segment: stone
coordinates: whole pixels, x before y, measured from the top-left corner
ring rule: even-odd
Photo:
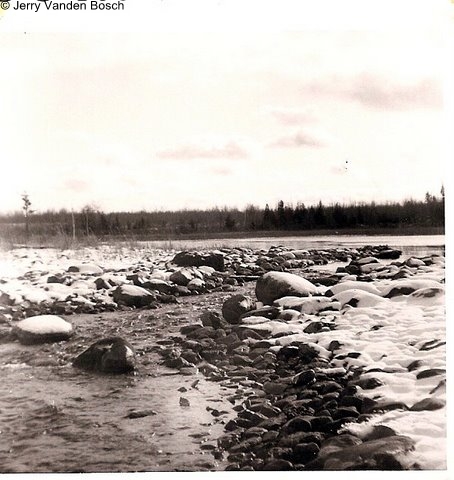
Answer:
[[[299,432],[311,432],[311,418],[302,416],[297,416],[288,421],[283,427],[283,430],[288,434]]]
[[[271,305],[277,299],[287,296],[294,296],[305,297],[319,293],[318,288],[312,283],[300,276],[286,272],[280,272],[270,271],[257,280],[255,291],[257,299],[265,304]]]
[[[379,259],[397,259],[401,256],[402,252],[401,250],[393,249],[385,249],[380,251],[375,254],[375,257]]]
[[[264,390],[267,394],[276,395],[280,395],[284,393],[288,386],[287,384],[278,382],[265,382],[263,385]]]
[[[359,385],[362,389],[369,390],[374,389],[378,387],[383,386],[383,382],[377,378],[371,377],[369,378],[365,378],[358,381],[358,387]]]
[[[195,278],[194,272],[186,268],[183,268],[171,274],[169,280],[177,285],[185,287],[187,287],[187,286],[191,280]]]
[[[205,289],[206,285],[204,280],[197,278],[193,279],[188,282],[187,287],[190,291],[196,291],[203,292]]]
[[[374,285],[370,283],[360,281],[348,280],[347,281],[343,281],[328,289],[325,293],[326,296],[329,297],[333,296],[339,293],[344,291],[353,289],[360,290],[377,295],[381,294],[379,289]]]
[[[155,296],[147,290],[141,287],[133,285],[129,285],[125,284],[117,287],[113,292],[113,298],[116,303],[121,303],[127,306],[140,308],[141,307],[148,306],[156,300]]]
[[[93,275],[99,275],[103,274],[103,270],[97,265],[89,263],[81,263],[83,264],[78,264],[72,265],[68,268],[68,272],[80,273],[84,274]]]
[[[431,368],[433,369],[428,369],[420,371],[416,376],[417,380],[422,379],[428,378],[439,375],[443,375],[447,373],[445,369],[435,368]]]
[[[174,287],[164,280],[151,278],[153,279],[148,280],[143,283],[142,287],[147,289],[150,290],[154,290],[162,294],[166,294],[169,295],[173,294],[175,290]]]
[[[18,339],[20,343],[28,345],[32,344],[49,343],[67,340],[73,335],[73,328],[71,324],[60,317],[55,315],[37,315],[22,320],[12,327],[11,336]]]
[[[135,353],[134,349],[130,343],[120,337],[109,337],[98,341],[93,344],[86,350],[79,355],[73,362],[73,366],[81,369],[103,373],[109,373],[118,374],[132,372],[135,368]]]
[[[368,441],[350,446],[343,447],[333,444],[325,448],[325,441],[317,458],[306,465],[307,469],[343,470],[355,468],[364,469],[384,469],[388,466],[398,467],[399,463],[394,456],[405,454],[413,450],[415,443],[410,437],[400,435],[396,435],[380,439]],[[334,437],[335,438],[343,437],[342,436]]]
[[[212,267],[214,269],[218,271],[224,271],[225,267],[224,255],[220,252],[212,252],[208,253],[192,252],[184,251],[176,254],[172,261],[174,263],[179,266],[188,267],[193,266],[197,267],[204,266]]]
[[[292,383],[297,386],[301,387],[302,386],[306,386],[312,384],[315,380],[316,376],[314,370],[310,369],[305,371],[300,372],[293,377]]]
[[[253,316],[257,316],[262,317],[273,320],[274,319],[278,318],[279,314],[280,314],[281,310],[279,307],[271,306],[265,306],[263,307],[251,310],[241,315],[241,320]]]
[[[414,404],[410,409],[412,411],[431,411],[441,409],[445,407],[446,406],[446,402],[444,400],[434,397],[435,398],[429,397],[426,398]]]
[[[248,296],[239,294],[233,296],[229,298],[223,303],[222,310],[222,314],[225,320],[231,324],[237,324],[241,323],[240,317],[244,314],[250,311],[255,309],[255,302]]]
[[[412,268],[415,267],[425,266],[425,262],[420,259],[413,257],[409,257],[405,262],[406,265]]]
[[[269,461],[263,466],[263,470],[266,471],[280,471],[293,470],[294,467],[292,463],[286,460],[282,459],[274,459]]]
[[[288,309],[281,312],[280,312],[277,318],[286,322],[290,322],[298,320],[302,317],[302,314],[298,311],[290,309]]]
[[[313,442],[309,443],[301,443],[296,445],[293,450],[293,462],[298,463],[305,464],[317,457],[320,450],[320,446]]]

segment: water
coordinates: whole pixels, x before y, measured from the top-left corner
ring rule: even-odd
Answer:
[[[25,346],[15,343],[0,344],[0,376],[2,380],[2,394],[0,400],[0,473],[47,472],[106,472],[223,470],[226,464],[214,458],[210,451],[216,446],[216,439],[224,433],[223,424],[234,416],[233,405],[226,400],[233,390],[219,383],[207,381],[200,372],[195,376],[183,376],[161,365],[161,358],[155,350],[159,342],[177,334],[180,326],[198,320],[202,308],[219,308],[228,293],[222,293],[215,296],[186,297],[180,305],[167,305],[155,311],[106,313],[97,315],[77,315],[66,317],[75,326],[76,334],[70,341],[49,345]],[[121,335],[130,340],[138,354],[138,375],[97,375],[72,368],[71,360],[95,340],[110,335]],[[150,415],[140,418],[127,418],[130,411],[152,411]],[[218,417],[211,415],[211,409],[228,412]],[[180,406],[180,396],[189,401],[189,406]],[[195,379],[199,380],[196,386],[192,386]]]
[[[359,247],[365,245],[387,245],[391,248],[396,248],[402,250],[404,255],[410,255],[421,256],[433,253],[443,254],[445,243],[445,235],[420,235],[402,236],[380,235],[331,235],[329,236],[296,236],[274,237],[206,239],[202,240],[177,240],[171,242],[173,248],[178,250],[191,249],[201,249],[245,247],[255,249],[268,249],[274,245],[281,245],[295,249],[318,249],[342,247]],[[161,240],[144,242],[151,247],[164,244]]]

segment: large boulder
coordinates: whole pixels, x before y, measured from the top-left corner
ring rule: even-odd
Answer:
[[[128,306],[140,308],[151,304],[155,300],[155,296],[147,290],[141,287],[133,285],[121,285],[116,288],[113,292],[113,298],[116,303],[121,303]]]
[[[81,369],[103,373],[126,373],[135,369],[135,353],[134,349],[130,343],[120,337],[110,337],[98,341],[93,344],[86,350],[79,355],[73,362],[73,366]]]
[[[239,294],[233,296],[229,298],[223,303],[222,310],[222,314],[225,320],[232,324],[237,324],[241,322],[240,317],[244,314],[250,311],[255,309],[255,302],[248,296]]]
[[[32,344],[49,343],[61,341],[69,339],[73,333],[73,328],[71,324],[60,317],[55,315],[39,315],[37,316],[29,317],[17,323],[12,330],[12,336],[18,339],[20,343],[29,345]]]
[[[211,252],[207,253],[182,251],[178,253],[173,259],[172,262],[179,266],[186,267],[193,266],[197,267],[202,266],[206,266],[211,267],[218,271],[223,271],[225,267],[224,259],[224,255],[220,252]]]
[[[319,291],[317,287],[309,281],[297,275],[285,272],[278,272],[272,271],[265,274],[257,280],[255,292],[257,299],[265,304],[271,304],[276,300],[285,296],[293,296],[304,297],[319,293]]]

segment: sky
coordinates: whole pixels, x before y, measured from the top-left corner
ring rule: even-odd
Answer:
[[[30,14],[9,10],[0,17],[0,61],[2,93],[0,97],[0,213],[21,209],[21,193],[28,192],[34,210],[79,209],[89,204],[106,212],[165,209],[262,206],[279,202],[332,203],[401,201],[408,198],[423,199],[426,191],[439,196],[441,186],[446,183],[447,93],[449,58],[444,2],[415,2],[418,11],[394,8],[386,2],[375,10],[332,11],[332,16],[304,2],[271,2],[244,9],[237,3],[213,2],[204,10],[194,1],[191,11],[174,1],[153,4],[151,0],[147,8],[156,8],[147,28],[131,20],[140,10],[130,11],[121,26],[82,28],[79,17],[53,17],[45,24],[45,13]],[[362,15],[355,24],[354,11]],[[51,26],[58,19],[58,29]]]

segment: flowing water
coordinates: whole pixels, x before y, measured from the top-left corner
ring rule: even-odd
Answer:
[[[2,384],[2,394],[0,398],[0,472],[101,472],[222,470],[225,465],[222,460],[216,460],[211,453],[219,436],[223,433],[223,424],[234,416],[232,404],[225,399],[235,392],[232,385],[207,381],[200,372],[197,376],[184,376],[161,365],[161,357],[154,349],[160,344],[166,345],[170,337],[177,335],[180,326],[196,321],[204,309],[211,308],[219,309],[228,294],[223,293],[185,298],[180,305],[164,306],[156,310],[121,312],[90,315],[75,315],[65,318],[74,324],[76,332],[71,341],[48,345],[23,346],[15,342],[0,344],[0,373]],[[99,375],[75,370],[70,361],[96,339],[119,334],[131,341],[138,355],[138,375]],[[140,418],[127,418],[132,411],[148,414]],[[181,396],[190,402],[188,406],[179,405]],[[211,411],[226,412],[214,417]]]

